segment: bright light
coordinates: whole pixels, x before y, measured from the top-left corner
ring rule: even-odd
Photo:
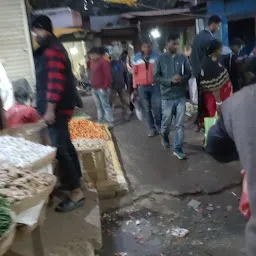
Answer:
[[[78,49],[76,47],[72,47],[71,49],[70,47],[70,51],[71,55],[77,55],[78,53]]]
[[[161,35],[158,29],[153,29],[151,32],[152,37],[155,38],[155,39],[160,37]]]

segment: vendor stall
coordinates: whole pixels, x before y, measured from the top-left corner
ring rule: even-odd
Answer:
[[[121,168],[112,138],[107,126],[95,123],[88,120],[80,119],[74,119],[70,121],[70,130],[72,141],[79,155],[84,181],[91,188],[96,188],[101,198],[105,198],[114,197],[125,194],[128,190],[128,187]]]
[[[45,125],[41,124],[26,125],[26,128],[22,127],[3,130],[0,135],[1,152],[0,155],[0,235],[0,256],[4,255],[8,256],[15,255],[10,249],[15,242],[21,238],[24,238],[25,234],[31,234],[33,243],[33,249],[34,255],[39,256],[45,255],[41,238],[40,229],[41,222],[45,217],[45,205],[55,186],[56,178],[52,173],[52,163],[55,158],[56,153],[56,149],[49,146],[45,146],[25,139],[24,137],[31,140],[43,142],[45,140],[39,137],[44,133]]]

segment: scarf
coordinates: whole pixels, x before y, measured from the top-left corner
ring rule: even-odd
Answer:
[[[227,71],[225,67],[220,64],[219,61],[213,61],[211,57],[208,56],[203,59],[200,80],[200,86],[203,92],[204,91],[213,91],[211,92],[218,90],[224,86],[230,79]]]

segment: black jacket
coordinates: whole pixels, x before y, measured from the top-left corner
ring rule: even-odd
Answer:
[[[56,115],[66,115],[67,113],[71,114],[76,104],[76,93],[75,88],[74,77],[72,71],[71,64],[67,53],[65,49],[58,39],[54,36],[48,38],[40,48],[35,51],[34,55],[36,74],[36,89],[37,111],[42,117],[45,113],[48,101],[56,104]]]

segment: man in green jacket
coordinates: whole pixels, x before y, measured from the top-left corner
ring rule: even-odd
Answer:
[[[161,85],[162,111],[163,116],[162,119],[162,125],[161,129],[162,135],[162,143],[165,148],[170,148],[169,135],[173,117],[175,117],[175,123],[176,127],[175,132],[175,137],[173,147],[173,152],[176,157],[181,160],[186,159],[186,156],[183,151],[184,131],[184,122],[186,107],[186,89],[188,85],[188,81],[191,76],[191,68],[188,59],[184,54],[178,53],[180,42],[179,34],[173,33],[168,37],[167,47],[167,51],[162,55],[158,59],[155,64],[154,75],[154,79],[155,83]]]

